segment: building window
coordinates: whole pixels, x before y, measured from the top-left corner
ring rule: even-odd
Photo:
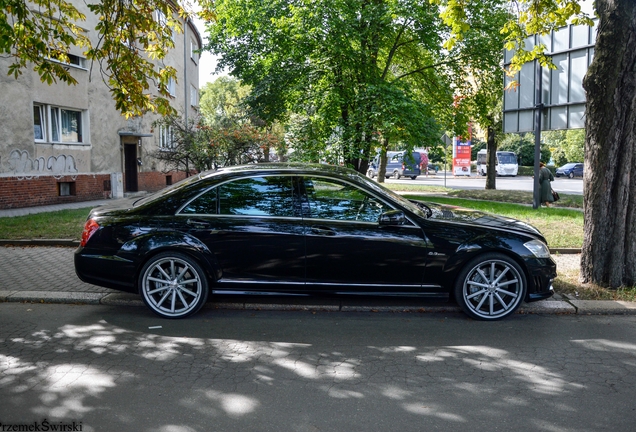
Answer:
[[[176,94],[176,83],[174,78],[170,77],[167,85],[168,91],[171,96],[175,96]]]
[[[64,55],[66,56],[49,57],[50,60],[68,65],[70,65],[85,69],[86,69],[85,63],[87,59],[68,53]]]
[[[194,107],[198,107],[199,101],[199,97],[198,90],[195,86],[191,85],[190,104]]]
[[[68,63],[72,65],[74,65],[83,68],[85,67],[85,59],[76,55],[68,54],[68,59],[69,59]]]
[[[168,23],[167,17],[166,16],[161,10],[157,10],[156,12],[157,18],[157,22],[162,25],[160,26],[163,27],[167,27]],[[172,40],[175,41],[175,37],[174,32],[170,27],[171,37]]]
[[[76,195],[76,191],[75,182],[59,182],[58,185],[58,195],[61,196],[74,196]]]
[[[198,45],[195,41],[191,39],[190,42],[190,55],[192,60],[196,63],[198,63],[198,59],[199,55],[197,51],[198,49]]]
[[[161,126],[159,130],[159,145],[160,149],[167,150],[174,149],[175,145],[172,127],[170,126]]]
[[[36,141],[46,141],[46,132],[44,110],[44,106],[40,105],[33,105],[34,123],[34,135]]]
[[[34,135],[35,141],[61,142],[64,143],[84,143],[84,111],[41,104],[34,104]]]

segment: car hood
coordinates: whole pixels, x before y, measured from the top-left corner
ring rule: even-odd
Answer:
[[[431,209],[432,213],[428,220],[445,220],[481,226],[515,231],[530,234],[535,237],[540,237],[544,242],[545,240],[540,231],[533,226],[527,223],[518,220],[480,211],[454,206],[427,202],[426,205]]]

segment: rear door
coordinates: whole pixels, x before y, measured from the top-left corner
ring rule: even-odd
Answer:
[[[345,181],[317,176],[307,176],[302,183],[304,220],[306,227],[306,265],[308,287],[331,292],[358,294],[373,293],[411,293],[420,291],[425,269],[427,248],[425,238],[421,228],[409,223],[401,226],[379,226],[378,219],[381,214],[394,208],[389,202]]]
[[[232,180],[208,190],[187,204],[179,213],[184,219],[181,223],[188,226],[189,232],[205,243],[215,256],[220,268],[220,278],[216,288],[226,288],[234,290],[267,291],[291,291],[303,288],[305,277],[305,252],[304,231],[297,192],[295,176],[267,175]]]

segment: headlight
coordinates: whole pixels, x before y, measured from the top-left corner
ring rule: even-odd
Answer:
[[[549,249],[546,244],[539,240],[533,240],[523,244],[525,247],[532,252],[535,257],[540,258],[550,258],[550,253]]]

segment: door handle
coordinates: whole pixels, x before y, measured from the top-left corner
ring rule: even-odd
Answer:
[[[311,227],[311,232],[314,234],[324,236],[335,236],[336,232],[332,229],[327,227],[313,226],[315,227]]]
[[[210,225],[208,222],[200,220],[192,219],[188,219],[186,223],[191,226],[198,228],[204,228],[209,226]]]

